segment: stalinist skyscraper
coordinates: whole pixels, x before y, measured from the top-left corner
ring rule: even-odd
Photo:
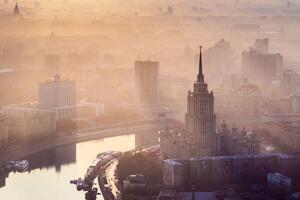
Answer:
[[[208,86],[205,81],[203,73],[201,46],[200,48],[199,69],[196,82],[195,80],[193,91],[188,91],[187,102],[187,111],[185,115],[185,126],[184,130],[174,129],[176,130],[171,130],[167,129],[160,132],[160,153],[161,159],[195,158],[206,157],[221,155],[242,155],[255,154],[259,153],[259,141],[255,139],[255,135],[248,136],[246,131],[243,129],[240,134],[235,127],[231,133],[227,128],[225,121],[221,124],[221,129],[217,134],[216,125],[216,116],[214,112],[214,97],[213,92],[208,91]]]
[[[202,63],[202,56],[201,47],[200,47],[199,70],[196,81],[194,84],[193,92],[188,91],[187,102],[187,111],[185,117],[186,124],[185,137],[189,141],[188,152],[189,157],[193,157],[208,156],[216,155],[218,150],[218,142],[216,132],[216,116],[214,112],[214,99],[213,92],[208,92],[208,87],[204,79]]]
[[[161,150],[162,158],[184,158],[209,156],[213,156],[218,154],[220,145],[218,137],[216,133],[216,116],[214,113],[214,98],[213,93],[208,91],[208,87],[204,79],[202,61],[202,56],[201,47],[200,47],[199,70],[196,82],[195,80],[193,91],[188,91],[187,102],[187,111],[185,115],[185,121],[186,123],[184,132],[177,132],[178,130],[174,132],[170,133],[169,131],[161,132],[160,143],[161,141]]]

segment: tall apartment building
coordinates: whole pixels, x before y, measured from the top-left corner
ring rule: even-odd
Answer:
[[[138,103],[142,105],[157,105],[159,101],[159,62],[153,61],[136,61],[135,64],[135,82],[136,92],[138,100]]]
[[[220,73],[225,74],[233,70],[233,53],[230,42],[227,41],[223,39],[219,41],[213,46],[209,48],[203,52],[204,63],[206,67],[205,69],[206,69],[205,73],[207,78],[207,80],[216,80],[216,83],[221,78]]]
[[[273,80],[277,80],[282,78],[283,70],[283,56],[280,54],[268,53],[268,45],[264,44],[268,42],[260,41],[261,42],[256,41],[256,45],[255,43],[256,48],[251,48],[247,51],[243,51],[242,54],[242,75],[252,80],[265,83],[269,83]]]

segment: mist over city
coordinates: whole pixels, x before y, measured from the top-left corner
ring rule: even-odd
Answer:
[[[300,200],[300,3],[296,0],[68,0],[0,0],[0,199],[23,200],[61,200],[65,199],[108,200],[261,200]]]

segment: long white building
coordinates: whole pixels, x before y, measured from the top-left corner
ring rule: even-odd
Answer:
[[[67,79],[66,80],[62,80],[59,75],[55,75],[53,80],[47,81],[39,84],[39,107],[44,109],[48,109],[55,110],[57,113],[57,120],[76,118],[76,81],[72,81]]]
[[[59,75],[55,75],[53,80],[47,81],[39,84],[39,107],[44,108],[49,108],[61,106],[66,106],[75,105],[76,103],[76,81],[66,80],[62,80]]]

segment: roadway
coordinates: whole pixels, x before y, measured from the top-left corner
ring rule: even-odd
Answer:
[[[116,176],[116,170],[118,163],[118,159],[115,159],[110,163],[104,171],[104,173],[106,177],[108,185],[113,196],[115,200],[119,200],[123,199],[121,197],[120,185],[119,181]],[[150,145],[143,147],[134,149],[129,151],[126,152],[128,153],[132,153],[143,152],[150,153],[154,152],[159,151],[159,145]],[[101,182],[98,181],[99,187],[100,187]],[[104,195],[104,197],[107,196],[109,195]]]
[[[141,124],[134,123],[133,125],[119,126],[118,127],[98,128],[101,130],[93,129],[85,130],[76,132],[70,135],[55,137],[57,138],[50,138],[46,140],[36,143],[9,148],[3,152],[0,156],[0,165],[4,164],[10,160],[17,160],[29,155],[51,148],[59,146],[87,141],[101,138],[132,134],[137,134],[149,131],[158,131],[164,128],[169,124],[164,120],[161,121],[157,120],[153,120],[146,123],[144,122]]]

